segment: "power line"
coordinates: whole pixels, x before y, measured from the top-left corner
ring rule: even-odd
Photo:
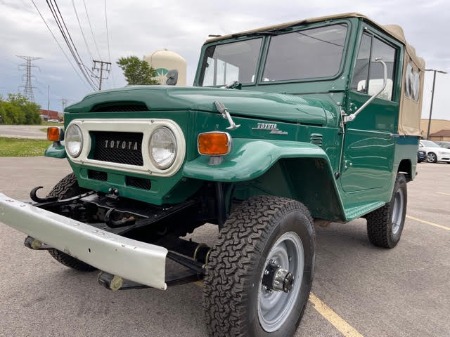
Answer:
[[[53,33],[43,16],[33,0],[31,0],[31,1],[47,28],[55,41],[68,62],[81,81],[82,82],[86,85],[86,82],[84,82],[81,76],[72,63],[64,50],[54,34]]]
[[[97,86],[89,76],[84,66],[81,58],[68,30],[63,17],[55,0],[46,0],[48,6],[51,12],[67,46],[75,61],[81,71],[81,73],[89,84],[94,90]]]
[[[108,21],[107,17],[106,2],[108,0],[105,0],[104,4],[105,4],[104,8],[105,22],[106,30],[107,40],[108,58],[109,63],[111,61],[110,48],[110,41],[109,36]]]
[[[77,9],[76,10],[75,2],[76,1],[72,0],[72,3],[73,7],[76,17],[81,33],[86,47],[92,61],[94,58],[92,54],[88,44],[83,30],[81,25]]]
[[[106,4],[107,0],[105,0],[104,4],[105,4],[104,8],[105,12],[104,11],[105,17],[105,21],[107,37],[107,41],[108,57],[108,61],[111,62],[110,43],[109,31],[108,24],[107,11]],[[113,85],[115,86],[114,72],[113,73],[111,66],[110,69],[113,81]]]
[[[101,89],[103,79],[108,78],[103,76],[104,71],[109,73],[111,70],[111,62],[99,61],[95,61],[92,70],[87,67],[84,63],[73,40],[56,0],[46,0],[46,2],[64,41],[65,41],[67,47],[86,82],[95,90],[97,87]],[[83,30],[81,24],[74,0],[72,0],[73,7],[84,42],[91,59],[94,58]],[[89,24],[90,29],[98,55],[101,57],[92,27],[85,0],[83,0],[84,6]],[[104,11],[107,37],[107,41],[109,61],[111,61],[109,35],[109,30],[107,18],[106,1]],[[38,12],[60,48],[63,52],[67,59],[69,58],[64,52],[61,46],[52,32],[33,0],[31,0],[33,4]],[[70,65],[75,69],[71,62],[69,61]],[[96,68],[98,63],[101,68]],[[93,80],[98,78],[99,82]],[[97,69],[97,74],[93,73]],[[99,71],[101,75],[97,75]],[[81,75],[77,72],[79,76]]]
[[[24,88],[24,96],[28,98],[30,101],[34,102],[34,96],[33,89],[36,88],[32,86],[31,79],[32,79],[31,70],[33,67],[37,67],[32,65],[32,61],[34,61],[40,59],[40,57],[22,56],[17,55],[17,57],[24,59],[26,63],[19,66],[21,67],[25,67],[25,73],[24,77],[25,79],[25,83],[23,86],[19,86]]]
[[[83,0],[83,4],[84,4],[85,11],[88,21],[90,29],[94,43],[95,47],[96,47],[97,53],[100,59],[102,58],[99,51],[93,31],[90,19],[87,8],[85,0]]]

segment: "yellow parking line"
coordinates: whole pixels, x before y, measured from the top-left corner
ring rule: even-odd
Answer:
[[[449,231],[450,231],[450,227],[448,227],[431,222],[423,220],[407,215],[406,216],[406,217],[412,220],[413,220],[426,224],[439,228]]]
[[[359,332],[337,314],[329,307],[316,296],[311,292],[309,298],[309,300],[313,305],[316,311],[320,314],[329,322],[340,332],[341,332],[344,337],[364,337]],[[203,287],[203,281],[198,281],[193,283],[197,286]]]
[[[448,193],[441,192],[437,192],[435,193],[440,194],[450,196],[450,194]]]
[[[314,308],[329,322],[340,332],[342,333],[344,337],[364,337],[360,333],[349,324],[337,314],[329,307],[312,293],[310,293],[309,301],[313,304]]]

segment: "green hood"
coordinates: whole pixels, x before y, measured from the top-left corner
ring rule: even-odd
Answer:
[[[264,119],[308,124],[313,125],[327,125],[334,119],[336,112],[332,113],[323,107],[330,107],[326,102],[316,98],[301,97],[292,95],[245,90],[214,88],[161,86],[129,86],[124,88],[98,92],[86,96],[81,102],[67,107],[65,111],[71,113],[97,111],[116,111],[117,107],[125,105],[131,106],[135,105],[146,111],[179,111],[183,110],[202,111],[218,113],[213,102],[218,101],[224,104],[232,116],[255,117]]]

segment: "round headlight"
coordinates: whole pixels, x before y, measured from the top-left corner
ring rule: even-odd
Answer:
[[[149,152],[152,163],[159,169],[163,170],[168,168],[172,165],[175,160],[177,151],[177,145],[175,136],[169,128],[165,127],[160,127],[154,131],[150,138],[149,145]]]
[[[71,124],[67,129],[64,136],[65,140],[65,145],[66,149],[70,156],[75,158],[79,156],[82,150],[83,146],[83,137],[82,132],[79,126],[74,124]]]

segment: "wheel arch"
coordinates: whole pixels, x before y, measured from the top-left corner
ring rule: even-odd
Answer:
[[[397,172],[405,175],[405,177],[407,181],[408,182],[413,180],[413,166],[410,160],[408,159],[403,159],[399,164]]]
[[[302,202],[309,210],[313,217],[333,221],[339,221],[345,219],[342,201],[340,197],[328,156],[323,149],[313,144],[290,141],[243,139],[235,139],[232,152],[223,158],[223,162],[218,165],[210,165],[208,157],[201,156],[185,165],[183,171],[184,177],[234,184],[234,190],[231,199],[245,200],[252,196],[259,195],[271,195],[290,198]]]
[[[250,181],[235,184],[235,191],[233,195],[234,199],[245,200],[256,195],[271,195],[293,199],[301,202],[307,207],[313,218],[324,219],[331,221],[343,221],[345,218],[341,199],[338,191],[330,168],[326,160],[322,158],[318,158],[298,157],[299,158],[282,158],[271,166],[265,173],[257,178]]]

